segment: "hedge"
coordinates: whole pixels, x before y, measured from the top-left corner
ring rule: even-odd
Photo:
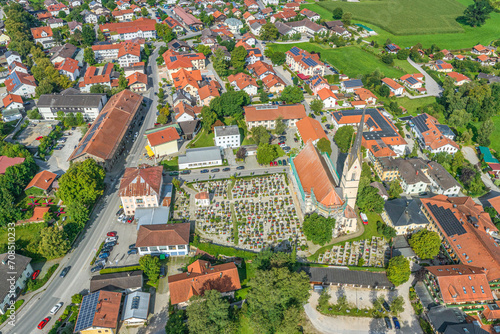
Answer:
[[[58,268],[59,264],[55,264],[49,268],[47,272],[44,276],[43,278],[34,280],[29,280],[27,284],[26,291],[34,291],[44,286],[45,284],[56,270]]]
[[[141,270],[141,267],[138,265],[134,265],[136,266],[131,266],[115,268],[105,268],[101,270],[100,269],[100,274],[106,274],[131,271]]]
[[[195,240],[190,244],[197,248],[214,256],[223,255],[233,257],[238,257],[242,258],[246,260],[250,260],[256,257],[258,255],[255,253],[250,251],[246,251],[224,246],[216,245],[217,244],[199,242],[195,236]]]
[[[90,264],[91,265],[93,265],[95,262],[99,254],[105,243],[104,240],[99,247],[95,255]]]

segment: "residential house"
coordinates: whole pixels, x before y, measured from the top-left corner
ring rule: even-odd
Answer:
[[[391,54],[397,54],[397,53],[401,48],[397,45],[393,43],[386,45],[385,48],[386,51]]]
[[[178,142],[180,138],[179,134],[175,127],[167,127],[167,128],[146,134],[148,145],[156,157],[160,157],[173,154],[178,152]]]
[[[12,74],[12,72],[21,72],[26,74],[30,74],[28,72],[28,68],[25,64],[14,61],[8,66],[8,70],[9,74]]]
[[[484,268],[488,282],[500,279],[500,255],[497,249],[497,242],[490,236],[498,230],[492,222],[489,214],[485,212],[483,208],[480,204],[476,204],[471,197],[449,197],[442,195],[438,195],[430,198],[421,198],[423,212],[429,221],[429,229],[438,233],[442,241],[442,246],[446,251],[453,262],[475,267]]]
[[[384,205],[384,211],[380,214],[384,222],[395,229],[397,235],[407,235],[418,231],[427,227],[429,223],[427,219],[421,210],[422,203],[418,197],[410,200],[405,198],[399,198],[386,201]]]
[[[121,319],[125,325],[132,326],[143,325],[147,322],[149,311],[150,298],[150,294],[147,292],[136,291],[130,294],[125,295],[125,299],[123,304],[122,315]]]
[[[71,113],[75,114],[80,112],[86,121],[93,121],[99,114],[107,102],[107,98],[106,94],[84,94],[77,90],[72,88],[70,88],[58,94],[44,94],[40,96],[37,102],[37,108],[44,119],[49,120],[54,120],[58,117],[57,114],[60,110],[66,114]]]
[[[328,139],[322,127],[320,122],[310,117],[304,117],[304,118],[296,122],[297,132],[304,144],[311,141],[315,146],[319,140],[323,138]]]
[[[376,104],[377,100],[377,98],[370,90],[363,88],[358,88],[354,90],[354,94],[355,94],[358,101],[362,101],[369,105],[371,105]]]
[[[52,18],[54,19],[49,19],[47,22],[51,29],[59,28],[64,26],[64,21],[62,19],[58,18]]]
[[[112,16],[119,22],[129,21],[132,20],[135,14],[134,10],[130,8],[128,9],[121,9],[123,10],[116,9],[112,11]]]
[[[187,52],[191,50],[191,48],[188,43],[182,40],[174,39],[168,43],[167,46],[169,50],[172,50],[176,52]]]
[[[330,88],[330,84],[328,82],[323,76],[319,75],[314,75],[304,83],[307,85],[309,85],[309,87],[313,93],[313,95],[317,95],[318,91],[323,89],[325,88],[329,89]]]
[[[182,101],[177,103],[174,105],[174,116],[175,120],[178,124],[180,122],[191,121],[196,120],[201,113],[201,110],[203,108],[195,105],[194,106],[185,102],[186,101]]]
[[[162,173],[163,171],[162,166],[155,166],[143,165],[136,168],[126,168],[124,173],[120,181],[119,194],[124,211],[126,215],[133,215],[138,207],[158,207],[160,202],[160,193],[163,182]]]
[[[22,63],[22,60],[20,54],[15,51],[10,51],[10,50],[5,53],[5,57],[8,65],[10,66],[14,61],[21,63]]]
[[[35,96],[35,90],[37,86],[36,82],[33,76],[25,73],[19,72],[12,72],[5,81],[6,88],[9,93],[19,95],[25,98],[30,98]]]
[[[99,67],[91,66],[88,67],[82,81],[79,82],[79,87],[82,92],[90,92],[90,88],[94,85],[101,85],[108,86],[109,88],[113,87],[118,86],[118,80],[119,74],[113,70],[113,63],[106,63],[103,67]]]
[[[249,131],[254,127],[259,126],[263,126],[267,129],[270,130],[274,129],[278,118],[281,118],[287,127],[295,127],[297,122],[307,116],[306,114],[304,105],[300,104],[296,104],[292,105],[257,105],[244,107],[245,115],[245,120]]]
[[[314,21],[319,21],[321,17],[320,16],[320,15],[306,8],[305,8],[300,11],[300,14],[308,18],[309,20]]]
[[[67,161],[81,161],[92,157],[96,162],[107,170],[111,169],[113,165],[120,156],[121,151],[124,147],[126,141],[125,137],[127,130],[137,124],[143,100],[142,96],[125,89],[119,93],[112,96],[106,105],[78,144],[76,148]]]
[[[100,332],[113,334],[117,333],[118,322],[121,306],[122,293],[105,291],[98,291],[93,293],[83,296],[76,324],[74,329],[75,333],[92,334]]]
[[[156,20],[142,17],[130,22],[107,23],[99,26],[99,28],[103,33],[111,38],[111,40],[117,41],[120,40],[131,40],[136,38],[151,39],[156,38]]]
[[[461,86],[466,83],[471,82],[471,80],[466,76],[460,73],[456,72],[450,72],[446,74],[454,80],[454,85],[457,86]]]
[[[291,37],[292,36],[296,33],[295,29],[280,21],[276,21],[274,24],[278,31],[280,35]]]
[[[248,11],[253,12],[255,12],[259,10],[259,6],[255,0],[244,0],[244,4]]]
[[[341,82],[340,85],[340,89],[345,92],[348,93],[354,93],[355,90],[363,87],[363,85],[362,80],[358,79],[349,79],[351,80],[346,80]]]
[[[321,99],[323,102],[323,108],[326,109],[330,109],[335,108],[336,104],[336,102],[338,99],[336,95],[334,94],[330,88],[323,88],[317,92],[317,98]]]
[[[131,91],[136,92],[146,92],[148,83],[148,77],[145,73],[136,72],[125,78]]]
[[[229,29],[233,34],[237,34],[239,33],[241,28],[243,28],[243,23],[239,20],[235,18],[228,18],[230,19],[226,19],[225,21],[226,27],[227,25]]]
[[[417,74],[407,74],[401,77],[400,79],[407,88],[414,89],[416,90],[422,88],[424,83],[423,84],[424,75],[420,73],[415,73]]]
[[[140,291],[143,287],[144,282],[142,270],[133,270],[135,271],[122,272],[118,272],[109,274],[97,275],[91,277],[90,282],[90,294],[100,290],[114,292],[119,292],[127,294],[137,291]]]
[[[189,27],[190,30],[194,31],[198,31],[202,29],[203,29],[203,23],[198,19],[191,14],[189,13],[183,8],[178,5],[177,6],[172,9],[174,10],[172,10],[177,18],[182,22]]]
[[[90,10],[84,10],[79,14],[81,14],[86,24],[97,24],[98,22],[99,17],[97,13],[89,11]]]
[[[409,122],[413,132],[418,139],[420,146],[424,149],[428,150],[432,153],[446,152],[452,154],[456,153],[459,149],[459,146],[453,140],[455,136],[448,126],[439,124],[436,118],[425,113],[412,118]]]
[[[303,78],[308,77],[315,75],[324,75],[325,71],[325,66],[323,62],[321,62],[318,54],[312,54],[296,47],[292,47],[289,51],[286,52],[286,65],[290,67],[291,70],[303,76]]]
[[[170,294],[171,304],[175,305],[179,308],[186,308],[191,297],[196,296],[202,296],[206,290],[216,290],[224,296],[229,296],[234,297],[234,291],[241,289],[241,285],[239,279],[238,270],[234,262],[230,262],[213,266],[208,261],[198,260],[187,266],[187,272],[174,275],[168,277],[168,281]]]
[[[209,84],[205,85],[198,90],[198,101],[200,105],[205,106],[209,106],[210,102],[210,101],[219,96],[220,96],[219,89],[217,83],[214,81],[210,81]]]
[[[323,26],[316,23],[306,18],[302,20],[298,21],[290,21],[285,24],[292,28],[295,30],[295,31],[310,37],[314,36],[316,34],[326,33],[327,29]]]
[[[478,44],[472,48],[471,52],[476,55],[485,55],[489,56],[492,54],[492,50],[480,44]]]
[[[92,48],[94,52],[96,60],[99,62],[117,61],[122,68],[131,66],[133,64],[140,62],[141,58],[141,46],[140,41],[131,41],[129,42],[124,42],[112,44],[103,44],[93,45]]]
[[[80,63],[76,60],[71,58],[66,58],[60,63],[56,63],[54,67],[58,70],[60,74],[67,76],[71,81],[74,81],[78,79],[80,75],[79,64]]]
[[[262,79],[263,84],[268,92],[274,94],[281,94],[281,92],[285,89],[286,85],[284,81],[278,76],[274,74],[270,74],[268,75]]]
[[[483,66],[493,66],[496,64],[497,60],[497,58],[491,58],[486,55],[479,55],[476,59],[476,61],[480,63]]]
[[[187,149],[185,155],[180,155],[178,160],[179,164],[179,169],[190,169],[194,168],[207,167],[218,166],[222,165],[222,157],[220,148],[217,146],[211,146],[213,147],[208,147]]]
[[[270,74],[276,74],[276,73],[273,68],[273,66],[269,64],[262,61],[258,61],[254,63],[247,66],[248,71],[253,75],[259,80],[263,80],[264,78]]]
[[[228,126],[218,126],[214,127],[214,137],[215,145],[224,149],[229,148],[239,148],[241,142],[240,133],[239,129],[237,125],[232,125]]]
[[[257,92],[259,87],[255,79],[244,73],[239,73],[237,74],[228,76],[228,81],[235,91],[241,91],[241,90],[245,91],[248,95],[253,96],[257,95]]]
[[[401,96],[404,92],[404,87],[392,79],[390,78],[383,78],[382,81],[382,85],[389,87],[391,94],[392,95],[397,96]]]
[[[202,53],[194,53],[182,54],[174,51],[168,50],[162,56],[164,60],[165,65],[163,69],[161,69],[162,75],[169,81],[173,81],[172,74],[183,69],[189,71],[197,70],[201,70],[205,69],[206,63],[206,56]]]
[[[19,254],[5,253],[0,254],[0,278],[3,282],[7,282],[10,284],[0,284],[0,314],[4,315],[8,314],[10,316],[9,306],[11,306],[11,301],[15,300],[20,293],[26,286],[27,281],[30,280],[34,271],[30,263],[32,259]]]
[[[45,49],[50,48],[54,45],[52,28],[49,26],[43,26],[41,27],[31,28],[31,32],[35,43],[40,43],[43,47]]]
[[[437,61],[430,65],[431,69],[435,71],[446,73],[450,72],[453,70],[453,66],[450,64],[442,60],[437,60]]]
[[[65,43],[64,45],[60,46],[56,46],[49,50],[50,59],[53,65],[54,64],[63,62],[66,58],[74,58],[74,57],[77,52],[77,47],[69,43]]]
[[[22,97],[20,95],[12,94],[7,94],[2,100],[4,109],[20,109],[24,110],[23,101]]]
[[[168,25],[170,29],[171,29],[177,34],[183,34],[187,31],[186,30],[178,21],[171,17],[167,17],[162,23]]]
[[[69,8],[63,3],[57,3],[47,7],[48,12],[50,12],[53,17],[57,17],[61,11],[68,15],[70,14]]]
[[[32,188],[36,188],[42,191],[46,195],[48,195],[54,187],[57,188],[57,182],[55,182],[57,178],[57,174],[51,172],[47,170],[43,170],[35,175],[31,180],[24,190],[27,190]]]
[[[172,96],[173,103],[171,104],[175,107],[178,104],[182,102],[192,106],[196,105],[196,101],[197,101],[196,97],[187,92],[182,89],[178,89],[180,90],[176,90],[176,91]]]
[[[296,17],[297,17],[297,12],[288,8],[283,8],[283,10],[272,15],[270,19],[271,24],[272,23],[275,23],[276,21],[281,20],[285,22],[287,22]]]
[[[165,254],[169,256],[184,256],[188,254],[189,250],[190,223],[177,223],[175,224],[163,224],[141,225],[137,234],[136,245],[140,255],[155,254]]]

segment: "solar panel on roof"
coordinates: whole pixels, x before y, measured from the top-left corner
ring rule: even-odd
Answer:
[[[415,84],[419,82],[415,79],[416,78],[410,77],[405,81],[407,81],[411,84]]]
[[[455,216],[451,210],[449,209],[437,206],[437,205],[432,204],[428,206],[431,212],[438,221],[438,222],[448,236],[461,235],[467,233],[467,232],[460,222]]]
[[[99,297],[100,292],[97,292],[90,295],[85,296],[82,303],[75,327],[74,331],[75,333],[85,329],[91,327],[93,322]]]
[[[315,61],[311,58],[304,58],[303,60],[305,64],[307,64],[309,66],[316,66],[318,65],[316,61]]]
[[[294,48],[290,49],[290,52],[294,55],[296,56],[300,54],[300,49],[296,47],[292,47]]]

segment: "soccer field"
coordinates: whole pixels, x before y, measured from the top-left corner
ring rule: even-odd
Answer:
[[[376,1],[349,2],[337,1],[323,1],[316,3],[330,12],[338,7],[342,8],[345,12],[351,12],[354,19],[374,24],[395,35],[431,34],[438,33],[453,33],[464,32],[464,30],[456,20],[457,17],[463,14],[465,6],[454,0],[380,0]]]

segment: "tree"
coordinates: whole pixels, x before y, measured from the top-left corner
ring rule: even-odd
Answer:
[[[53,259],[58,258],[65,255],[70,248],[70,244],[63,230],[59,229],[57,226],[53,226],[42,229],[40,232],[41,237],[39,245],[39,253],[43,256],[48,259]]]
[[[76,294],[71,297],[71,301],[72,303],[77,305],[81,303],[83,299],[83,296],[80,294]]]
[[[441,243],[441,239],[436,232],[423,229],[418,232],[413,234],[409,240],[409,244],[417,256],[422,259],[432,259],[439,254],[440,247]]]
[[[324,107],[324,104],[322,100],[320,99],[314,99],[314,100],[310,102],[310,107],[317,116],[323,109]]]
[[[28,111],[27,110],[27,115],[29,119],[41,119],[43,118],[41,114],[39,112],[38,108],[35,108]]]
[[[460,173],[459,180],[467,187],[471,185],[475,178],[477,173],[477,170],[472,166],[464,166],[460,171]]]
[[[404,312],[404,298],[401,296],[397,296],[391,301],[390,306],[391,313],[395,316],[396,316],[401,313]]]
[[[258,146],[257,151],[257,162],[260,164],[265,165],[278,158],[278,154],[277,150],[276,145],[271,145],[268,143],[262,143]]]
[[[351,147],[352,145],[354,132],[354,128],[351,126],[341,126],[337,131],[334,136],[334,140],[337,145],[339,149],[342,153],[347,153]]]
[[[216,72],[221,76],[227,76],[228,72],[228,66],[229,68],[228,62],[225,57],[225,55],[222,49],[217,49],[213,55],[212,58],[213,66]]]
[[[408,260],[401,255],[392,258],[389,262],[388,267],[386,271],[388,280],[392,282],[396,287],[408,281],[410,277],[410,265]]]
[[[258,127],[253,127],[250,131],[253,141],[254,139],[255,144],[259,145],[263,143],[267,143],[268,144],[270,139],[270,135],[266,128],[263,126],[256,126]]]
[[[304,100],[302,91],[299,87],[295,86],[286,86],[284,90],[282,91],[280,99],[285,102],[289,104],[299,103],[303,101]]]
[[[166,43],[167,43],[176,38],[176,34],[173,31],[168,25],[164,24],[156,23],[156,25],[155,26],[158,38],[160,38]],[[163,54],[163,51],[162,53],[159,54]]]
[[[209,46],[203,44],[199,44],[196,49],[199,53],[203,53],[207,58],[211,53],[211,50]]]
[[[319,298],[318,299],[318,303],[319,307],[323,309],[329,306],[329,302],[331,297],[328,291],[328,288],[324,288]]]
[[[343,19],[341,19],[344,24],[344,25],[348,26],[351,25],[352,15],[353,14],[349,12],[345,12],[344,14],[343,12],[342,18]]]
[[[298,332],[297,326],[300,321],[297,313],[288,315],[286,310],[294,307],[301,308],[309,297],[309,278],[305,272],[292,272],[286,267],[280,267],[257,271],[255,277],[250,280],[248,284],[250,288],[247,296],[248,310],[249,318],[255,331],[259,333],[267,333],[280,332],[284,325],[283,320],[286,319],[289,325],[295,325],[295,330],[290,332]]]
[[[342,19],[343,13],[343,9],[339,7],[338,7],[334,9],[332,13],[333,19],[338,20]]]
[[[275,66],[279,66],[284,64],[286,60],[286,56],[284,52],[278,51],[274,51],[276,52],[272,52],[269,57],[271,61]]]
[[[84,161],[72,164],[66,173],[62,175],[59,181],[59,189],[57,193],[60,198],[68,205],[75,202],[79,202],[86,206],[89,206],[93,204],[99,196],[103,194],[105,172],[103,168],[97,164],[95,160],[91,159],[88,159]]]
[[[158,281],[160,272],[161,265],[159,261],[158,257],[153,257],[150,255],[143,255],[139,260],[139,264],[141,269],[148,278],[150,282],[154,284]]]
[[[332,231],[335,226],[335,219],[331,218],[326,218],[316,213],[310,215],[305,217],[303,225],[303,229],[304,233],[308,240],[309,240],[315,244],[318,244],[322,246],[331,241],[332,237]]]
[[[282,116],[279,116],[275,121],[275,128],[274,132],[276,135],[280,135],[284,133],[287,127],[284,122]]]
[[[366,186],[358,192],[356,205],[357,204],[361,211],[366,212],[371,212],[380,213],[383,211],[385,202],[382,197],[378,193],[378,189],[371,186]]]
[[[148,14],[148,10],[144,7],[142,7],[141,10],[141,14],[143,17],[147,17],[149,13]]]
[[[259,93],[259,101],[262,103],[267,103],[269,100],[268,92],[267,94],[262,88]]]
[[[82,29],[82,39],[84,45],[90,46],[94,43],[96,39],[96,35],[93,25],[87,24],[85,24]]]
[[[455,109],[451,114],[448,119],[448,124],[453,127],[462,127],[470,123],[470,122],[472,118],[470,113],[463,109]]]
[[[85,62],[92,66],[93,65],[96,63],[95,58],[95,54],[92,48],[90,47],[88,47],[84,49],[84,58]]]
[[[201,110],[202,124],[203,130],[204,128],[207,132],[211,130],[211,127],[213,123],[217,120],[217,116],[215,112],[209,107],[208,106],[204,106]]]
[[[466,23],[471,26],[474,27],[483,25],[490,16],[489,14],[493,11],[493,8],[488,0],[476,0],[475,2],[467,7],[464,12],[464,18]]]
[[[279,34],[278,30],[274,24],[270,23],[266,23],[261,27],[260,38],[262,40],[266,41],[275,40],[278,38]]]
[[[389,97],[391,92],[390,88],[386,85],[381,85],[379,89],[379,94],[383,97]]]
[[[236,158],[241,160],[245,159],[247,152],[247,151],[244,147],[240,147],[237,152],[236,154]]]
[[[184,311],[182,310],[178,310],[171,314],[169,315],[167,323],[165,329],[166,334],[188,334],[188,330],[187,325],[184,321]]]
[[[392,199],[397,198],[399,198],[401,193],[403,192],[403,190],[401,186],[399,181],[396,179],[392,181],[391,180],[388,193],[390,198]]]
[[[245,64],[245,60],[247,56],[247,52],[243,46],[237,46],[231,53],[231,64],[235,69],[240,71],[244,69]]]
[[[223,93],[219,96],[215,98],[210,101],[210,108],[221,118],[231,116],[237,119],[241,119],[243,111],[243,106],[250,104],[250,97],[245,91],[241,90],[242,91],[230,91]]]
[[[385,54],[381,56],[382,63],[383,61],[385,64],[392,65],[394,60],[392,55],[388,53],[385,53]]]
[[[495,129],[495,125],[491,119],[489,119],[482,123],[482,124],[478,129],[477,141],[479,145],[485,146],[489,146],[491,142],[489,138]]]
[[[411,50],[405,49],[400,49],[397,53],[397,59],[401,60],[405,60],[409,57],[410,51]]]
[[[230,310],[230,304],[226,299],[222,298],[221,293],[216,290],[206,290],[203,297],[197,296],[192,298],[193,302],[191,302],[187,308],[186,312],[188,319],[188,324],[189,332],[195,334],[229,333],[231,332]]]
[[[318,149],[321,153],[326,153],[329,155],[333,154],[332,153],[331,143],[328,139],[324,137],[319,140],[316,145]]]

